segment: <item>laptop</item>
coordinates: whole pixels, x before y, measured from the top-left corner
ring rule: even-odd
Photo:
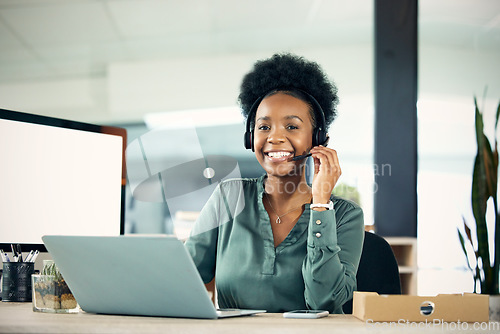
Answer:
[[[83,311],[94,313],[128,315],[175,317],[211,319],[247,315],[266,312],[265,310],[217,310],[214,305],[194,264],[190,255],[182,242],[173,236],[119,236],[113,237],[79,236],[64,236],[48,235],[41,238]]]

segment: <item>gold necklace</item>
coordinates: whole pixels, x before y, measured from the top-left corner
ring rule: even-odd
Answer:
[[[280,215],[278,215],[271,203],[269,198],[267,194],[268,193],[264,193],[265,196],[272,210],[277,217],[277,218],[275,221],[276,224],[280,224],[282,223],[281,218],[282,217],[292,212],[297,210],[302,207],[303,204],[300,205],[300,206],[289,211],[284,214]]]

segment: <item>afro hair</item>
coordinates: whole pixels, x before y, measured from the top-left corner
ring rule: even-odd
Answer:
[[[275,90],[295,90],[304,91],[315,98],[321,107],[324,113],[326,125],[327,129],[336,117],[336,108],[338,103],[337,88],[333,82],[328,78],[319,65],[315,62],[309,61],[302,57],[288,53],[274,55],[268,59],[257,61],[252,70],[244,76],[240,89],[240,93],[238,98],[244,117],[247,118],[253,104],[258,99]]]

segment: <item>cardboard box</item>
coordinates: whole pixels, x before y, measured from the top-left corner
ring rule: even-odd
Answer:
[[[359,292],[355,291],[353,298],[353,315],[363,321],[388,322],[408,321],[413,322],[432,322],[436,321],[443,322],[488,322],[489,318],[489,296],[469,293],[461,294],[442,294],[430,297],[406,295],[380,295],[374,292]]]

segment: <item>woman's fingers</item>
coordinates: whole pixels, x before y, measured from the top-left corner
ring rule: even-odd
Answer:
[[[319,146],[312,149],[311,150],[312,155],[315,159],[315,172],[317,173],[321,170],[329,174],[340,174],[341,170],[339,161],[338,156],[336,151],[332,149]]]
[[[314,159],[315,169],[315,173],[312,186],[313,186],[313,198],[316,198],[321,201],[329,200],[330,195],[338,180],[341,174],[341,169],[337,153],[335,150],[321,146],[317,146],[310,150]]]

